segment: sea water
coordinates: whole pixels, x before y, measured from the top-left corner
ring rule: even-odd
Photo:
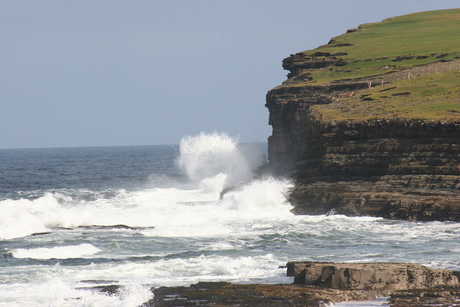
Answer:
[[[0,149],[0,306],[137,306],[152,298],[151,287],[184,286],[201,281],[227,281],[237,283],[293,283],[292,277],[287,277],[284,265],[289,261],[378,262],[411,262],[438,268],[460,270],[460,224],[451,222],[417,222],[395,221],[372,217],[348,217],[341,215],[315,216],[295,216],[289,211],[293,208],[284,197],[293,183],[288,179],[268,176],[254,177],[254,171],[266,161],[266,144],[239,144],[225,134],[215,133],[186,137],[178,145],[154,146],[33,149]],[[121,290],[115,295],[99,292],[97,286],[118,285]]]

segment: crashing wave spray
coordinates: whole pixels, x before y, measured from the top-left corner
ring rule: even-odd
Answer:
[[[189,136],[181,140],[180,145],[180,154],[177,161],[178,165],[183,169],[191,181],[208,187],[211,185],[215,188],[219,188],[221,193],[221,191],[249,181],[253,178],[253,165],[244,156],[238,147],[237,142],[226,134],[215,132],[211,134],[202,133],[197,136]]]

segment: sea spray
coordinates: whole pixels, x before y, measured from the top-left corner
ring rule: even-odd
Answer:
[[[46,191],[43,196],[26,199],[7,199],[0,202],[3,212],[0,218],[0,239],[9,239],[66,228],[72,229],[95,225],[101,226],[124,225],[131,227],[155,227],[160,231],[165,231],[172,236],[184,234],[201,235],[214,232],[200,225],[213,225],[215,233],[228,234],[227,226],[215,220],[222,220],[222,215],[228,214],[241,219],[249,211],[273,212],[273,208],[266,210],[258,208],[272,203],[281,204],[285,201],[278,198],[283,197],[284,183],[279,184],[274,180],[259,180],[257,184],[251,183],[246,187],[242,184],[250,182],[254,175],[254,169],[264,163],[264,155],[261,147],[250,144],[239,145],[236,140],[223,133],[203,134],[186,137],[180,142],[179,155],[164,163],[179,168],[169,170],[167,174],[152,174],[146,180],[152,187],[130,191],[125,189],[96,191],[91,191],[89,187],[85,189],[63,189]],[[238,188],[220,203],[215,203],[220,199],[222,190],[237,186]],[[169,174],[177,174],[180,169],[187,176],[188,182],[181,180],[175,181]],[[290,210],[284,207],[284,213]],[[165,229],[174,230],[174,234]]]
[[[238,147],[237,141],[225,134],[215,132],[211,134],[202,133],[197,136],[190,136],[181,140],[180,145],[180,155],[176,163],[181,167],[192,182],[199,183],[210,189],[216,189],[221,191],[249,181],[253,178],[253,167],[254,163],[249,163],[255,159],[247,160]]]
[[[288,190],[292,185],[289,180],[277,180],[271,177],[268,177],[263,179],[253,181],[237,189],[226,194],[219,202],[220,207],[230,210],[234,210],[238,211],[242,214],[246,213],[253,218],[258,218],[278,216],[293,216],[289,211],[292,207],[287,201],[285,196]]]
[[[45,195],[35,200],[21,199],[16,200],[10,199],[0,201],[1,216],[0,214],[0,240],[4,239],[8,239],[25,236],[38,232],[44,232],[49,230],[46,226],[44,221],[48,215],[56,210],[60,205],[54,196],[50,193],[46,193]]]

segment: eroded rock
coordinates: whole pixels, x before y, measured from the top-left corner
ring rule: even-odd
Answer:
[[[326,307],[330,303],[353,300],[370,300],[383,295],[382,292],[373,290],[371,291],[345,290],[329,289],[312,286],[293,284],[265,285],[263,284],[233,284],[225,282],[202,282],[187,287],[162,287],[154,290],[154,294],[155,298],[144,306],[166,307],[177,306],[245,306],[262,307],[269,306],[273,307],[277,306],[292,307],[296,306],[315,307]]]
[[[338,289],[369,290],[389,290],[426,289],[444,285],[451,286],[458,285],[459,281],[456,272],[448,270],[428,268],[419,264],[407,263],[339,263],[317,262],[290,262],[287,264],[288,276],[294,276],[294,282],[299,284],[312,285],[329,288]]]
[[[175,306],[304,306],[324,307],[336,302],[372,300],[378,297],[391,296],[392,307],[415,306],[429,306],[426,304],[438,304],[438,306],[455,306],[460,300],[460,285],[458,279],[460,272],[438,269],[432,269],[417,264],[405,263],[339,263],[317,262],[288,262],[287,267],[287,276],[294,276],[294,284],[279,284],[275,285],[257,284],[233,284],[226,282],[202,282],[186,287],[161,287],[153,290],[154,298],[142,306],[170,307]]]
[[[430,306],[447,307],[447,306],[451,307],[460,306],[460,287],[458,286],[448,286],[438,287],[431,289],[416,289],[395,291],[391,294],[390,299],[391,307],[426,307]]]
[[[280,86],[268,92],[265,105],[270,111],[269,122],[274,131],[268,140],[268,155],[271,169],[278,174],[289,174],[295,179],[295,185],[288,198],[295,207],[293,212],[297,214],[324,214],[333,209],[340,214],[378,216],[393,219],[433,221],[460,221],[460,137],[460,122],[394,118],[372,119],[360,121],[324,121],[311,108],[317,105],[332,104],[337,98],[367,88],[372,80],[363,79],[333,84],[294,86]],[[422,75],[428,71],[426,67],[411,68],[411,74]],[[391,82],[401,77],[404,71],[384,76]],[[452,64],[435,68],[438,69],[452,69]],[[300,60],[306,57],[293,56]]]

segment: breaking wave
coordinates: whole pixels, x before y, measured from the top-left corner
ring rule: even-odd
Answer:
[[[173,236],[203,235],[203,233],[220,233],[225,234],[232,231],[226,225],[230,219],[256,219],[272,216],[293,215],[288,211],[292,208],[285,200],[284,195],[290,186],[290,181],[270,178],[254,180],[254,170],[265,162],[263,151],[246,147],[243,151],[235,140],[224,134],[215,133],[207,134],[202,133],[197,136],[184,138],[181,142],[176,164],[188,178],[188,183],[179,183],[167,178],[159,184],[146,189],[129,191],[123,189],[97,192],[78,189],[70,189],[45,192],[43,196],[29,199],[7,199],[0,202],[2,213],[0,217],[0,239],[10,239],[50,231],[96,225],[100,226],[123,225],[124,230],[134,227],[155,228],[147,231]],[[229,188],[233,189],[222,197],[222,191]]]

